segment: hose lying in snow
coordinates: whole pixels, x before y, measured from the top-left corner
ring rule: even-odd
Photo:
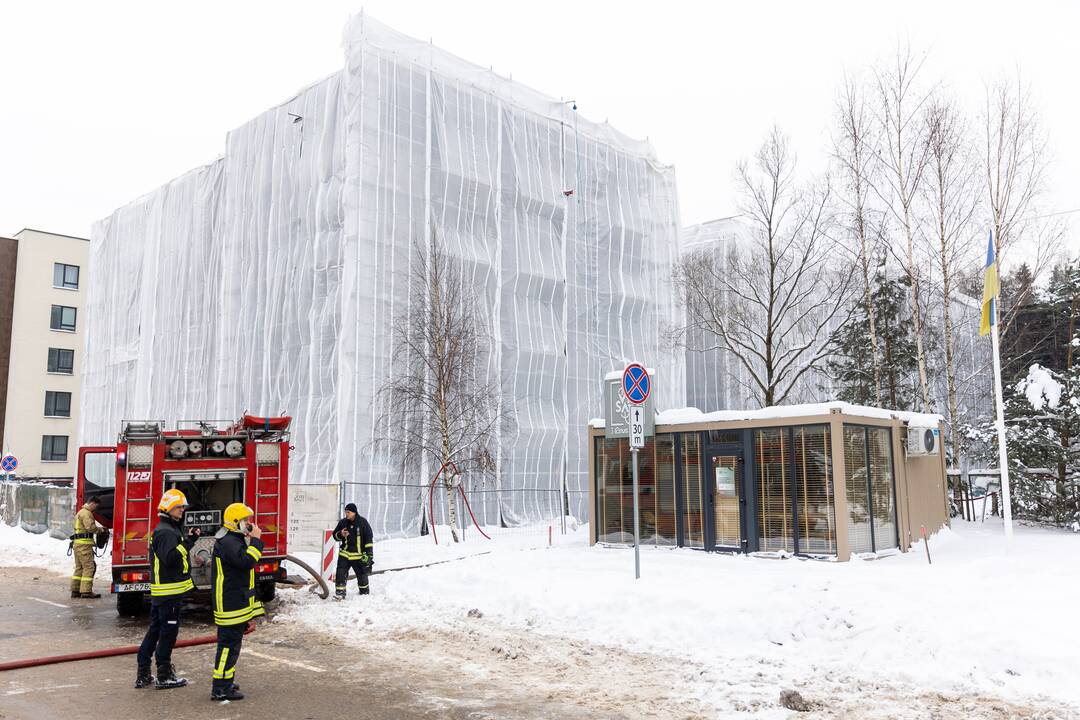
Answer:
[[[425,568],[485,555],[491,554],[493,551],[482,551],[484,552],[475,553],[456,558],[445,559],[421,564],[399,567],[381,569],[373,571],[369,574],[374,575]],[[355,573],[350,570],[348,579],[355,579]]]
[[[85,652],[14,661],[0,664],[0,672],[5,671],[61,663],[123,655],[136,654],[141,646],[133,645]],[[179,640],[174,644],[177,648],[217,643],[218,639],[216,635],[207,635],[198,637]],[[254,626],[249,625],[244,634],[248,634],[254,630]]]
[[[324,600],[329,598],[330,590],[324,578],[310,566],[302,560],[292,555],[287,555],[286,560],[296,564],[308,572],[316,581],[321,589],[320,592],[320,598]]]

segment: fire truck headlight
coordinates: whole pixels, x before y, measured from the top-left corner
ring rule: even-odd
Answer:
[[[174,458],[182,458],[186,456],[188,452],[188,444],[181,440],[176,440],[169,444],[169,454]]]

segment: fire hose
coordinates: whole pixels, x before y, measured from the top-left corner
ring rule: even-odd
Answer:
[[[0,672],[18,669],[61,663],[108,657],[133,654],[139,651],[139,645],[128,646],[76,653],[13,661],[0,664]],[[216,643],[218,639],[216,635],[209,635],[179,640],[174,644],[176,648],[186,647]],[[254,631],[254,623],[251,623],[245,631],[245,635]]]
[[[321,574],[317,572],[305,562],[296,557],[288,554],[285,559],[298,565],[309,573],[316,581],[320,589],[320,598],[326,600],[329,596],[330,592],[329,587]],[[313,586],[312,591],[315,591]]]
[[[135,654],[139,649],[139,645],[133,645],[85,652],[51,656],[0,663],[0,672],[39,666],[116,656]],[[295,563],[314,577],[321,589],[320,594],[321,599],[325,600],[330,596],[329,588],[324,579],[305,562],[294,556],[288,555],[285,559]],[[208,635],[178,640],[174,647],[178,648],[217,643],[217,635]],[[248,634],[255,630],[253,622],[244,633]]]

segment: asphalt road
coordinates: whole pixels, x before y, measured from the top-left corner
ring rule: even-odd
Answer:
[[[236,678],[247,698],[230,703],[216,703],[209,700],[213,644],[175,650],[173,660],[180,674],[188,678],[188,687],[170,690],[132,689],[136,666],[134,654],[0,672],[0,718],[36,720],[61,717],[65,720],[131,718],[219,719],[228,718],[357,718],[384,719],[581,718],[590,714],[571,698],[529,697],[527,688],[490,686],[482,688],[459,686],[452,678],[425,671],[424,659],[398,652],[387,662],[376,652],[350,646],[329,635],[316,635],[282,623],[269,623],[245,639]],[[138,644],[145,629],[146,618],[119,618],[109,594],[98,600],[70,600],[65,578],[45,571],[7,567],[0,570],[0,662]],[[184,615],[180,638],[214,634],[207,608],[189,608]]]

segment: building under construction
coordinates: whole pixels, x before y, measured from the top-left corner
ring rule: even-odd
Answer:
[[[94,226],[91,245],[87,353],[80,429],[82,444],[110,441],[124,419],[180,420],[234,415],[238,407],[265,414],[287,409],[294,417],[293,482],[343,483],[345,501],[358,502],[381,535],[415,534],[423,523],[421,473],[404,471],[400,459],[371,449],[377,430],[379,388],[394,371],[392,323],[410,296],[409,257],[415,242],[432,236],[465,264],[491,313],[489,374],[498,381],[501,405],[513,421],[500,438],[495,481],[474,505],[483,522],[514,524],[558,515],[564,500],[571,515],[587,518],[588,440],[581,430],[600,406],[601,376],[630,359],[645,359],[657,368],[658,407],[681,407],[685,396],[681,358],[662,347],[661,332],[675,317],[670,278],[679,240],[674,172],[658,162],[650,146],[580,117],[573,107],[359,16],[346,26],[344,68],[227,134],[224,155],[127,204]]]

